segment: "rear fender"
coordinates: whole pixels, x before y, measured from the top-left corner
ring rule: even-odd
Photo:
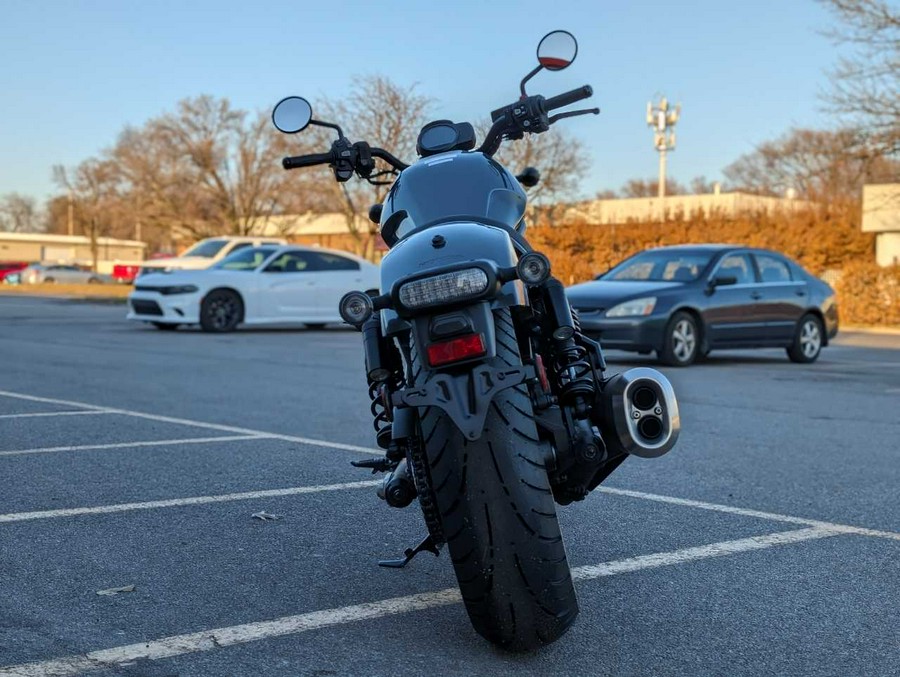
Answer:
[[[496,355],[496,328],[490,302],[486,301],[449,313],[415,317],[412,321],[412,340],[417,348],[420,370],[416,376],[416,383],[394,394],[392,404],[396,407],[437,407],[443,410],[467,439],[474,440],[481,436],[490,405],[497,393],[504,389],[518,385],[534,377],[534,368],[528,365],[510,366]],[[454,364],[445,368],[433,368],[428,364],[427,345],[443,338],[433,335],[433,320],[448,315],[464,315],[473,331],[482,335],[487,352],[485,356]]]

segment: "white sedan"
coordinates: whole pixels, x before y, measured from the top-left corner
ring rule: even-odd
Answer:
[[[346,252],[317,248],[265,245],[241,249],[205,270],[145,274],[139,278],[129,298],[128,320],[148,322],[163,330],[172,330],[181,325],[199,324],[206,332],[225,332],[233,330],[240,324],[302,323],[311,328],[319,328],[328,323],[342,322],[338,310],[339,299],[347,292],[357,290],[377,293],[380,284],[378,266]]]

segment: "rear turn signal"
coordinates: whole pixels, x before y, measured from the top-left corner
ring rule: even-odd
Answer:
[[[430,344],[427,349],[428,359],[430,366],[435,367],[485,355],[486,351],[482,334],[471,334],[446,341]]]

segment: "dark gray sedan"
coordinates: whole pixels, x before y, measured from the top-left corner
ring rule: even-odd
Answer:
[[[790,259],[774,251],[727,245],[686,245],[651,249],[627,259],[593,281],[572,286],[566,291],[571,305],[578,311],[585,334],[600,339],[603,347],[648,353],[656,351],[662,363],[685,367],[714,349],[784,347],[792,362],[812,363],[838,331],[838,315],[834,289]]]

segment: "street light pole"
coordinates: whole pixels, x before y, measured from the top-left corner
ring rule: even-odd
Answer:
[[[647,105],[647,124],[654,132],[654,145],[659,154],[659,175],[658,198],[665,198],[666,176],[666,156],[668,151],[674,151],[676,139],[674,128],[680,116],[680,104],[671,107],[667,99],[663,96],[655,107],[650,101]]]

